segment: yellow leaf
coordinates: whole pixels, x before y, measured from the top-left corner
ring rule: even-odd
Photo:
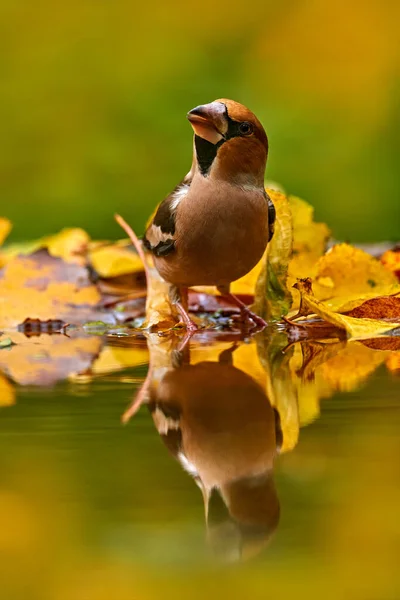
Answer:
[[[396,274],[400,274],[400,249],[395,250],[388,250],[381,256],[380,260],[385,267]]]
[[[314,208],[306,202],[296,197],[290,196],[289,199],[290,208],[292,213],[293,233],[293,251],[288,270],[288,286],[292,291],[292,286],[298,278],[313,277],[315,273],[317,260],[325,253],[327,242],[330,236],[330,231],[326,224],[314,222]]]
[[[82,263],[82,258],[85,257],[90,239],[89,235],[82,229],[77,228],[65,228],[58,233],[44,238],[38,242],[39,247],[48,249],[50,256],[59,257],[68,262],[75,262]]]
[[[89,259],[91,264],[100,277],[109,278],[132,273],[143,271],[143,265],[141,260],[137,253],[129,246],[130,242],[121,241],[111,244],[97,245],[89,250]]]
[[[2,245],[4,241],[9,234],[11,230],[12,226],[10,221],[8,219],[4,218],[0,218],[0,245]]]
[[[267,190],[275,206],[276,214],[275,230],[273,237],[262,260],[263,264],[255,290],[255,310],[269,320],[278,320],[289,311],[291,303],[291,295],[287,288],[287,277],[289,260],[292,254],[292,215],[288,200],[284,195],[273,190]]]
[[[0,327],[14,327],[20,324],[27,318],[44,320],[53,319],[59,319],[69,322],[77,323],[92,319],[94,310],[101,297],[96,286],[89,281],[86,269],[75,264],[65,263],[62,259],[49,256],[46,249],[30,256],[20,256],[11,260],[0,273]]]
[[[28,255],[42,248],[46,248],[51,256],[57,257],[61,258],[67,262],[71,262],[84,265],[86,262],[86,255],[90,238],[88,234],[83,229],[77,228],[65,228],[56,234],[48,236],[35,240],[9,245],[2,252],[1,257],[3,264],[7,264],[11,260],[20,255]]]
[[[316,266],[316,277],[313,285],[315,297],[326,302],[327,307],[343,312],[348,311],[361,304],[366,300],[377,296],[390,295],[400,291],[400,286],[395,274],[386,269],[379,261],[363,251],[347,244],[338,244],[320,258]]]
[[[358,339],[376,337],[393,330],[400,326],[400,323],[389,323],[381,320],[369,319],[360,319],[339,314],[332,311],[328,305],[316,299],[310,290],[310,280],[300,280],[295,284],[295,288],[300,292],[302,307],[310,314],[315,314],[324,320],[341,329],[344,329],[347,333],[348,337]],[[304,320],[300,322],[304,325]]]

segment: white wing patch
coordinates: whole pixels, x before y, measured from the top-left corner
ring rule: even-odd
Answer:
[[[175,239],[172,234],[162,232],[161,227],[156,225],[153,223],[149,228],[146,233],[146,238],[152,247],[156,247],[160,243]]]
[[[171,200],[170,207],[172,212],[175,211],[182,200],[187,194],[189,190],[190,186],[184,183],[177,189],[177,190],[173,195],[172,199]]]

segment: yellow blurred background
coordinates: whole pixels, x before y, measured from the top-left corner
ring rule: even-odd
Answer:
[[[119,210],[141,234],[146,217],[187,171],[191,161],[191,131],[184,114],[195,105],[221,97],[231,97],[248,105],[261,119],[271,140],[267,178],[281,183],[288,192],[304,197],[316,207],[317,219],[327,221],[337,238],[353,241],[398,238],[400,175],[397,162],[397,147],[400,130],[398,105],[400,96],[398,26],[400,18],[400,4],[390,0],[280,1],[262,0],[190,3],[173,0],[167,3],[137,3],[126,0],[15,1],[1,4],[1,63],[0,126],[2,142],[0,160],[2,195],[0,212],[14,221],[13,240],[31,238],[74,225],[86,228],[93,237],[117,237],[120,233],[111,216]]]

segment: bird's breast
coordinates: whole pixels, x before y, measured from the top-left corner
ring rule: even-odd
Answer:
[[[204,178],[199,185],[194,180],[189,192],[180,203],[176,215],[176,240],[175,251],[169,256],[156,260],[156,265],[162,275],[166,280],[179,285],[220,285],[227,284],[243,276],[255,266],[262,256],[268,241],[268,205],[263,189],[246,189],[222,183],[216,184]]]

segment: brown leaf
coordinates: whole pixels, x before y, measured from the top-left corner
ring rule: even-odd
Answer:
[[[315,314],[321,318],[337,327],[345,330],[349,338],[354,338],[358,339],[379,336],[400,327],[400,320],[396,323],[390,323],[386,321],[366,318],[360,319],[336,313],[327,306],[327,304],[317,300],[310,289],[309,281],[307,280],[299,280],[294,287],[300,292],[303,311],[309,314]]]
[[[400,298],[397,294],[396,296],[383,296],[370,299],[366,301],[361,305],[345,313],[348,316],[359,318],[382,319],[400,319]]]

